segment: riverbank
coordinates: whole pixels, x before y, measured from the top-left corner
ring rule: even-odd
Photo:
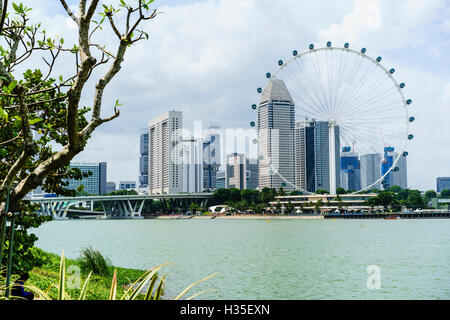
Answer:
[[[153,216],[153,215],[144,216],[144,219],[157,219],[161,220],[182,219],[209,220],[207,219],[230,220],[236,219],[241,220],[247,219],[256,220],[279,220],[300,219],[304,219],[308,220],[315,219],[324,219],[324,215],[241,215],[238,214],[234,215],[157,215]]]

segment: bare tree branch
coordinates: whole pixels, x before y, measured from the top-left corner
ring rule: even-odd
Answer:
[[[61,3],[68,14],[77,25],[79,26],[80,23],[79,20],[73,13],[68,6],[65,0],[60,0]]]

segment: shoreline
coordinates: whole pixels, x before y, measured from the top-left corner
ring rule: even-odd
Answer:
[[[309,220],[324,219],[324,215],[303,215],[305,216],[297,215],[290,216],[274,215],[230,215],[228,216],[224,215],[212,216],[196,216],[174,215],[160,215],[158,216],[144,216],[144,219],[148,219],[171,220],[187,220],[191,219],[200,220],[216,219],[223,220],[234,220],[232,219],[241,220],[247,219],[252,220],[283,220],[296,219]]]

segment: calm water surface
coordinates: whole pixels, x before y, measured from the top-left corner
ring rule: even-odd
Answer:
[[[450,219],[424,220],[273,220],[269,223],[265,220],[191,220],[87,220],[51,221],[32,231],[39,237],[37,246],[47,251],[60,254],[62,249],[69,258],[78,258],[81,249],[90,245],[110,258],[114,266],[144,269],[167,262],[173,262],[171,266],[166,267],[168,291],[178,293],[190,284],[217,271],[218,275],[199,285],[198,290],[215,289],[220,291],[207,293],[202,299],[450,299]],[[381,273],[381,289],[369,290],[367,286],[367,268],[372,265],[379,266]]]

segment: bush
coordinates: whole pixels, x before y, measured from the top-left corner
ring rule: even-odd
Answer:
[[[80,263],[82,271],[87,273],[92,271],[92,273],[102,276],[110,276],[112,267],[111,261],[103,256],[99,251],[89,247],[82,250],[81,253]]]

